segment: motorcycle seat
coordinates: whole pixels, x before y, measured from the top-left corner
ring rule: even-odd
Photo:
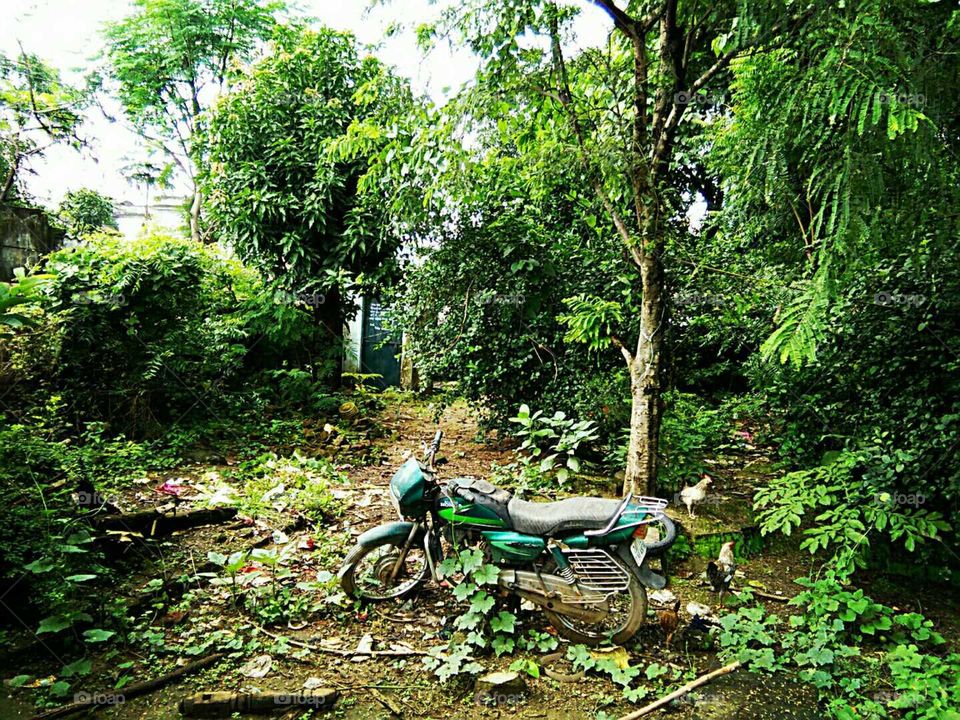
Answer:
[[[568,531],[585,530],[598,530],[604,528],[611,520],[620,507],[622,501],[611,499],[588,497],[577,497],[554,502],[544,503],[530,502],[514,498],[509,501],[507,508],[513,529],[520,533],[543,536],[554,536]]]

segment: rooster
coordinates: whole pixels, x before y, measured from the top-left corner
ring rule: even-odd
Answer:
[[[734,553],[734,542],[730,541],[722,545],[716,562],[709,562],[706,569],[707,577],[713,590],[719,593],[719,604],[722,604],[723,594],[728,591],[736,569],[736,563]]]
[[[669,646],[679,624],[679,617],[680,601],[678,598],[671,607],[656,611],[660,626],[665,634],[665,644]]]
[[[692,487],[688,486],[683,488],[680,493],[680,499],[687,508],[690,517],[695,519],[694,507],[705,499],[707,490],[712,482],[712,478],[709,475],[703,474],[699,483]]]

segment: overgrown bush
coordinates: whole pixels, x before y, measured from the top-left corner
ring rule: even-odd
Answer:
[[[154,233],[133,241],[104,234],[50,255],[45,268],[55,277],[46,288],[43,326],[19,339],[9,350],[11,381],[20,382],[28,394],[33,382],[64,397],[65,409],[74,423],[93,420],[106,421],[112,431],[148,435],[188,414],[212,416],[221,408],[221,398],[261,369],[287,365],[311,368],[307,362],[325,345],[308,312],[275,297],[256,274],[212,246]],[[41,377],[36,373],[41,363],[45,366]]]
[[[960,654],[941,652],[945,642],[930,620],[917,613],[908,613],[875,602],[861,590],[846,587],[836,579],[828,577],[820,580],[800,579],[806,589],[789,602],[798,612],[790,617],[785,629],[776,615],[767,615],[761,606],[744,607],[721,618],[720,646],[727,659],[737,659],[754,672],[792,671],[817,688],[831,718],[838,720],[876,720],[893,717],[909,720],[957,720],[960,700]]]

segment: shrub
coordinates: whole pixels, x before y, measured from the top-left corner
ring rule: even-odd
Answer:
[[[56,277],[46,286],[44,325],[9,351],[28,356],[10,362],[23,368],[37,367],[33,360],[53,356],[53,364],[44,368],[52,389],[62,395],[73,422],[99,420],[108,423],[112,431],[144,435],[189,413],[214,415],[223,394],[240,386],[253,372],[287,363],[305,365],[321,345],[321,336],[307,312],[276,297],[256,274],[214,247],[155,233],[133,241],[102,234],[50,255],[45,268]],[[14,379],[31,380],[25,374]]]
[[[68,238],[78,240],[88,234],[105,229],[118,229],[113,200],[92,189],[83,188],[67,192],[60,204],[58,212],[59,219],[65,226]]]

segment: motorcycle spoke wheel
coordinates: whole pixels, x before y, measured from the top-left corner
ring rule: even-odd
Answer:
[[[645,620],[647,605],[646,591],[631,574],[628,589],[613,595],[606,600],[608,612],[605,618],[597,623],[590,623],[552,611],[543,611],[560,635],[574,642],[594,646],[606,641],[622,644],[633,636]],[[557,568],[551,559],[544,566],[543,571],[553,573]]]
[[[352,561],[348,590],[352,596],[375,601],[404,597],[422,583],[428,572],[428,563],[423,549],[415,546],[409,549],[394,577],[390,577],[401,553],[402,547],[390,544],[373,547],[361,547]]]

